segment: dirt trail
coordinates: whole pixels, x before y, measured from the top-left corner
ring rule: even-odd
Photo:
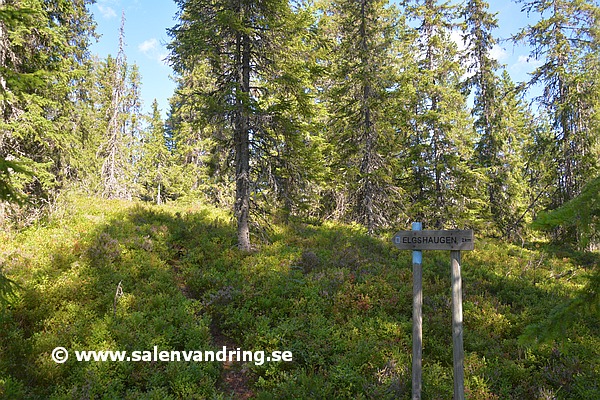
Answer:
[[[252,398],[256,395],[250,387],[250,383],[249,372],[247,363],[231,361],[224,361],[218,387],[221,391],[235,399],[248,399]],[[211,335],[214,347],[220,349],[225,346],[229,349],[238,349],[236,343],[224,334],[213,316],[210,328]],[[179,267],[175,261],[171,263],[174,272],[175,282],[185,297],[189,299],[196,299],[187,286],[184,279],[179,272]]]
[[[231,361],[224,361],[222,370],[219,388],[224,392],[231,395],[236,399],[250,399],[255,395],[250,387],[248,366],[247,363]],[[214,345],[218,348],[225,346],[229,349],[237,349],[238,347],[231,339],[224,335],[216,322],[212,322],[210,329]]]

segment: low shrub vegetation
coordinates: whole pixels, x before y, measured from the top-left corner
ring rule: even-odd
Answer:
[[[72,350],[147,350],[157,346],[162,350],[217,350],[225,343],[245,350],[292,351],[293,362],[247,363],[239,368],[247,398],[341,398],[364,399],[411,398],[411,361],[412,276],[410,254],[393,248],[389,237],[373,238],[360,227],[329,223],[272,225],[254,252],[240,252],[235,245],[235,227],[229,214],[200,204],[180,203],[152,206],[69,195],[49,220],[19,232],[0,232],[0,264],[13,292],[0,312],[0,397],[39,399],[106,398],[149,399],[237,398],[240,392],[224,378],[227,366],[217,362],[77,362],[72,356],[63,364],[53,363],[50,354],[57,345]],[[591,399],[600,397],[600,326],[597,316],[573,317],[576,323],[563,326],[551,318],[580,293],[588,279],[590,258],[549,251],[545,242],[516,246],[477,236],[476,250],[463,253],[465,377],[468,399]],[[423,399],[452,399],[452,354],[449,256],[444,252],[424,252],[424,304]],[[539,327],[550,326],[557,328],[552,335],[543,335]],[[116,297],[119,283],[123,294]]]

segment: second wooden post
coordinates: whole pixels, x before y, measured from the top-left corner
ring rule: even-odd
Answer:
[[[418,250],[412,251],[413,259],[413,327],[412,337],[413,341],[412,378],[412,400],[421,400],[422,372],[422,305],[423,301],[422,288],[422,251]],[[423,228],[420,222],[414,222],[412,225],[412,231],[419,231]]]
[[[454,383],[454,400],[464,400],[464,366],[463,332],[462,291],[462,284],[460,262],[460,251],[451,251],[451,270],[452,292],[452,326],[453,348],[453,361]]]

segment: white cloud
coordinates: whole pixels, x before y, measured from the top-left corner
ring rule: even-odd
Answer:
[[[517,60],[517,64],[524,65],[534,66],[534,67],[542,65],[542,61],[535,58],[532,58],[528,56],[522,55],[520,55]]]
[[[156,38],[151,38],[144,41],[138,45],[138,51],[148,58],[156,61],[161,64],[166,64],[165,60],[169,54],[164,47]]]
[[[139,45],[138,48],[139,51],[148,56],[149,56],[157,50],[159,46],[159,42],[156,38],[152,38],[147,40],[146,40]]]
[[[112,19],[117,17],[117,13],[115,10],[116,7],[118,9],[120,2],[120,0],[99,0],[96,2],[96,6],[100,14],[106,19]]]
[[[108,19],[115,18],[117,15],[114,9],[111,7],[98,2],[97,7],[100,13],[104,18]]]
[[[502,47],[497,44],[495,44],[490,51],[490,57],[498,61],[502,61],[502,60],[507,58],[508,54],[505,49],[502,48]]]
[[[457,49],[460,51],[464,51],[467,47],[465,42],[463,38],[463,33],[458,30],[454,29],[450,31],[450,39],[457,45]]]
[[[512,70],[523,71],[532,70],[542,65],[542,61],[525,55],[519,55],[516,62],[511,67]]]

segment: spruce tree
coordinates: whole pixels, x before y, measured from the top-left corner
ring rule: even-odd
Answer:
[[[256,188],[263,196],[257,197],[255,203],[260,212],[274,214],[270,210],[274,208],[278,209],[277,216],[287,222],[293,218],[319,215],[319,198],[322,185],[326,178],[326,170],[323,152],[325,141],[321,124],[324,113],[324,105],[320,103],[318,81],[322,74],[321,57],[322,53],[316,18],[310,5],[306,4],[296,4],[293,12],[289,13],[285,28],[286,46],[278,49],[273,56],[275,73],[269,80],[264,82],[265,94],[259,97],[258,102],[261,113],[267,118],[255,154],[254,180],[257,184]]]
[[[455,28],[456,8],[447,3],[439,4],[433,0],[416,1],[407,7],[409,14],[418,24],[413,53],[416,57],[417,72],[412,103],[414,116],[411,121],[411,130],[405,143],[409,149],[403,160],[406,169],[411,171],[408,191],[412,202],[409,212],[411,219],[422,220],[429,226],[438,228],[463,224],[480,206],[474,183],[480,178],[472,167],[473,151],[473,137],[466,105],[466,97],[461,89],[463,70],[456,44],[450,38],[450,31]]]
[[[107,81],[103,81],[106,102],[104,106],[106,122],[104,138],[97,152],[97,156],[102,164],[100,172],[101,176],[102,196],[109,198],[118,198],[131,199],[133,192],[133,175],[132,168],[134,160],[132,151],[139,132],[139,113],[140,109],[139,90],[139,76],[136,65],[132,67],[127,64],[124,48],[124,28],[125,18],[123,13],[119,36],[119,48],[116,58],[108,57],[106,61],[104,74]]]
[[[0,184],[8,199],[22,198],[26,192],[33,204],[40,205],[51,199],[56,190],[77,174],[73,167],[77,156],[78,133],[76,104],[80,97],[76,87],[85,75],[89,40],[93,33],[94,25],[87,10],[88,1],[63,0],[53,1],[32,0],[27,2],[11,0],[0,0],[0,171]]]
[[[523,149],[527,146],[528,134],[527,111],[519,100],[520,93],[510,79],[507,72],[503,70],[501,79],[497,74],[501,67],[498,61],[492,57],[491,52],[498,43],[492,32],[498,27],[496,16],[488,11],[489,4],[480,0],[469,0],[461,11],[464,19],[463,32],[466,48],[464,57],[469,75],[465,83],[467,88],[474,90],[474,105],[472,111],[476,133],[476,164],[486,178],[481,183],[485,189],[486,207],[482,208],[490,214],[485,217],[490,219],[497,232],[506,237],[519,231],[524,221],[521,217],[527,198]]]
[[[152,105],[152,109],[151,114],[148,118],[148,123],[147,127],[143,133],[140,158],[136,162],[138,173],[138,183],[142,186],[141,191],[141,195],[143,199],[153,201],[157,204],[162,204],[165,198],[169,197],[170,185],[169,173],[170,161],[170,153],[167,147],[164,124],[160,114],[156,98]]]
[[[338,191],[336,209],[342,218],[348,218],[364,225],[370,233],[389,222],[393,202],[397,195],[397,189],[394,185],[392,167],[394,163],[395,128],[391,116],[395,111],[394,103],[397,87],[398,48],[397,42],[402,26],[396,9],[389,6],[388,1],[376,0],[340,0],[331,2],[328,10],[332,16],[333,28],[331,32],[332,39],[331,71],[327,94],[327,101],[330,121],[329,140],[332,144],[331,167],[336,182],[332,190]]]
[[[536,143],[539,127],[539,123],[522,99],[522,92],[511,79],[507,71],[503,71],[497,87],[498,99],[495,107],[496,116],[493,128],[492,140],[478,144],[478,157],[482,166],[486,168],[489,207],[495,226],[503,237],[510,239],[520,235],[523,228],[535,211],[540,207],[538,195],[544,191],[545,179],[533,178],[545,168],[538,163],[537,152],[544,151],[544,147]],[[485,152],[480,150],[487,144]]]
[[[282,121],[285,110],[286,101],[299,99],[302,89],[297,81],[290,78],[282,61],[294,49],[288,46],[296,31],[291,29],[295,16],[286,0],[270,0],[259,2],[243,0],[234,1],[230,0],[178,0],[180,24],[169,31],[174,40],[170,43],[172,65],[179,74],[190,73],[198,63],[207,65],[209,85],[201,91],[204,101],[203,119],[210,121],[219,137],[226,139],[227,147],[233,155],[235,191],[234,212],[237,222],[237,235],[239,249],[250,250],[250,228],[251,194],[264,182],[257,182],[254,167],[273,155],[265,149],[276,150],[280,145],[278,138],[273,135],[274,122]],[[268,90],[269,82],[285,80],[286,85],[277,85],[276,89],[286,93],[273,94]]]
[[[552,207],[557,207],[576,196],[584,185],[598,173],[600,154],[598,147],[600,132],[598,117],[598,107],[600,103],[600,86],[598,63],[600,56],[600,40],[598,26],[600,19],[600,9],[596,2],[583,0],[569,1],[565,0],[523,1],[522,10],[528,13],[538,13],[540,17],[539,21],[522,29],[513,39],[517,41],[527,43],[531,49],[531,57],[539,60],[543,63],[532,73],[529,85],[543,85],[543,93],[537,100],[542,112],[546,113],[551,122],[552,134],[555,138],[554,143],[553,156],[555,160],[554,173],[554,184],[556,189],[552,197]]]
[[[208,75],[209,67],[204,63],[199,62],[189,71],[182,72],[177,78],[177,87],[175,93],[170,99],[170,107],[165,127],[165,134],[167,138],[167,145],[174,163],[170,169],[171,183],[174,196],[203,196],[210,202],[221,207],[229,207],[233,206],[230,183],[233,179],[227,168],[230,160],[230,153],[226,150],[229,144],[224,132],[210,117],[210,102],[201,92],[205,90],[215,90],[210,84]]]

